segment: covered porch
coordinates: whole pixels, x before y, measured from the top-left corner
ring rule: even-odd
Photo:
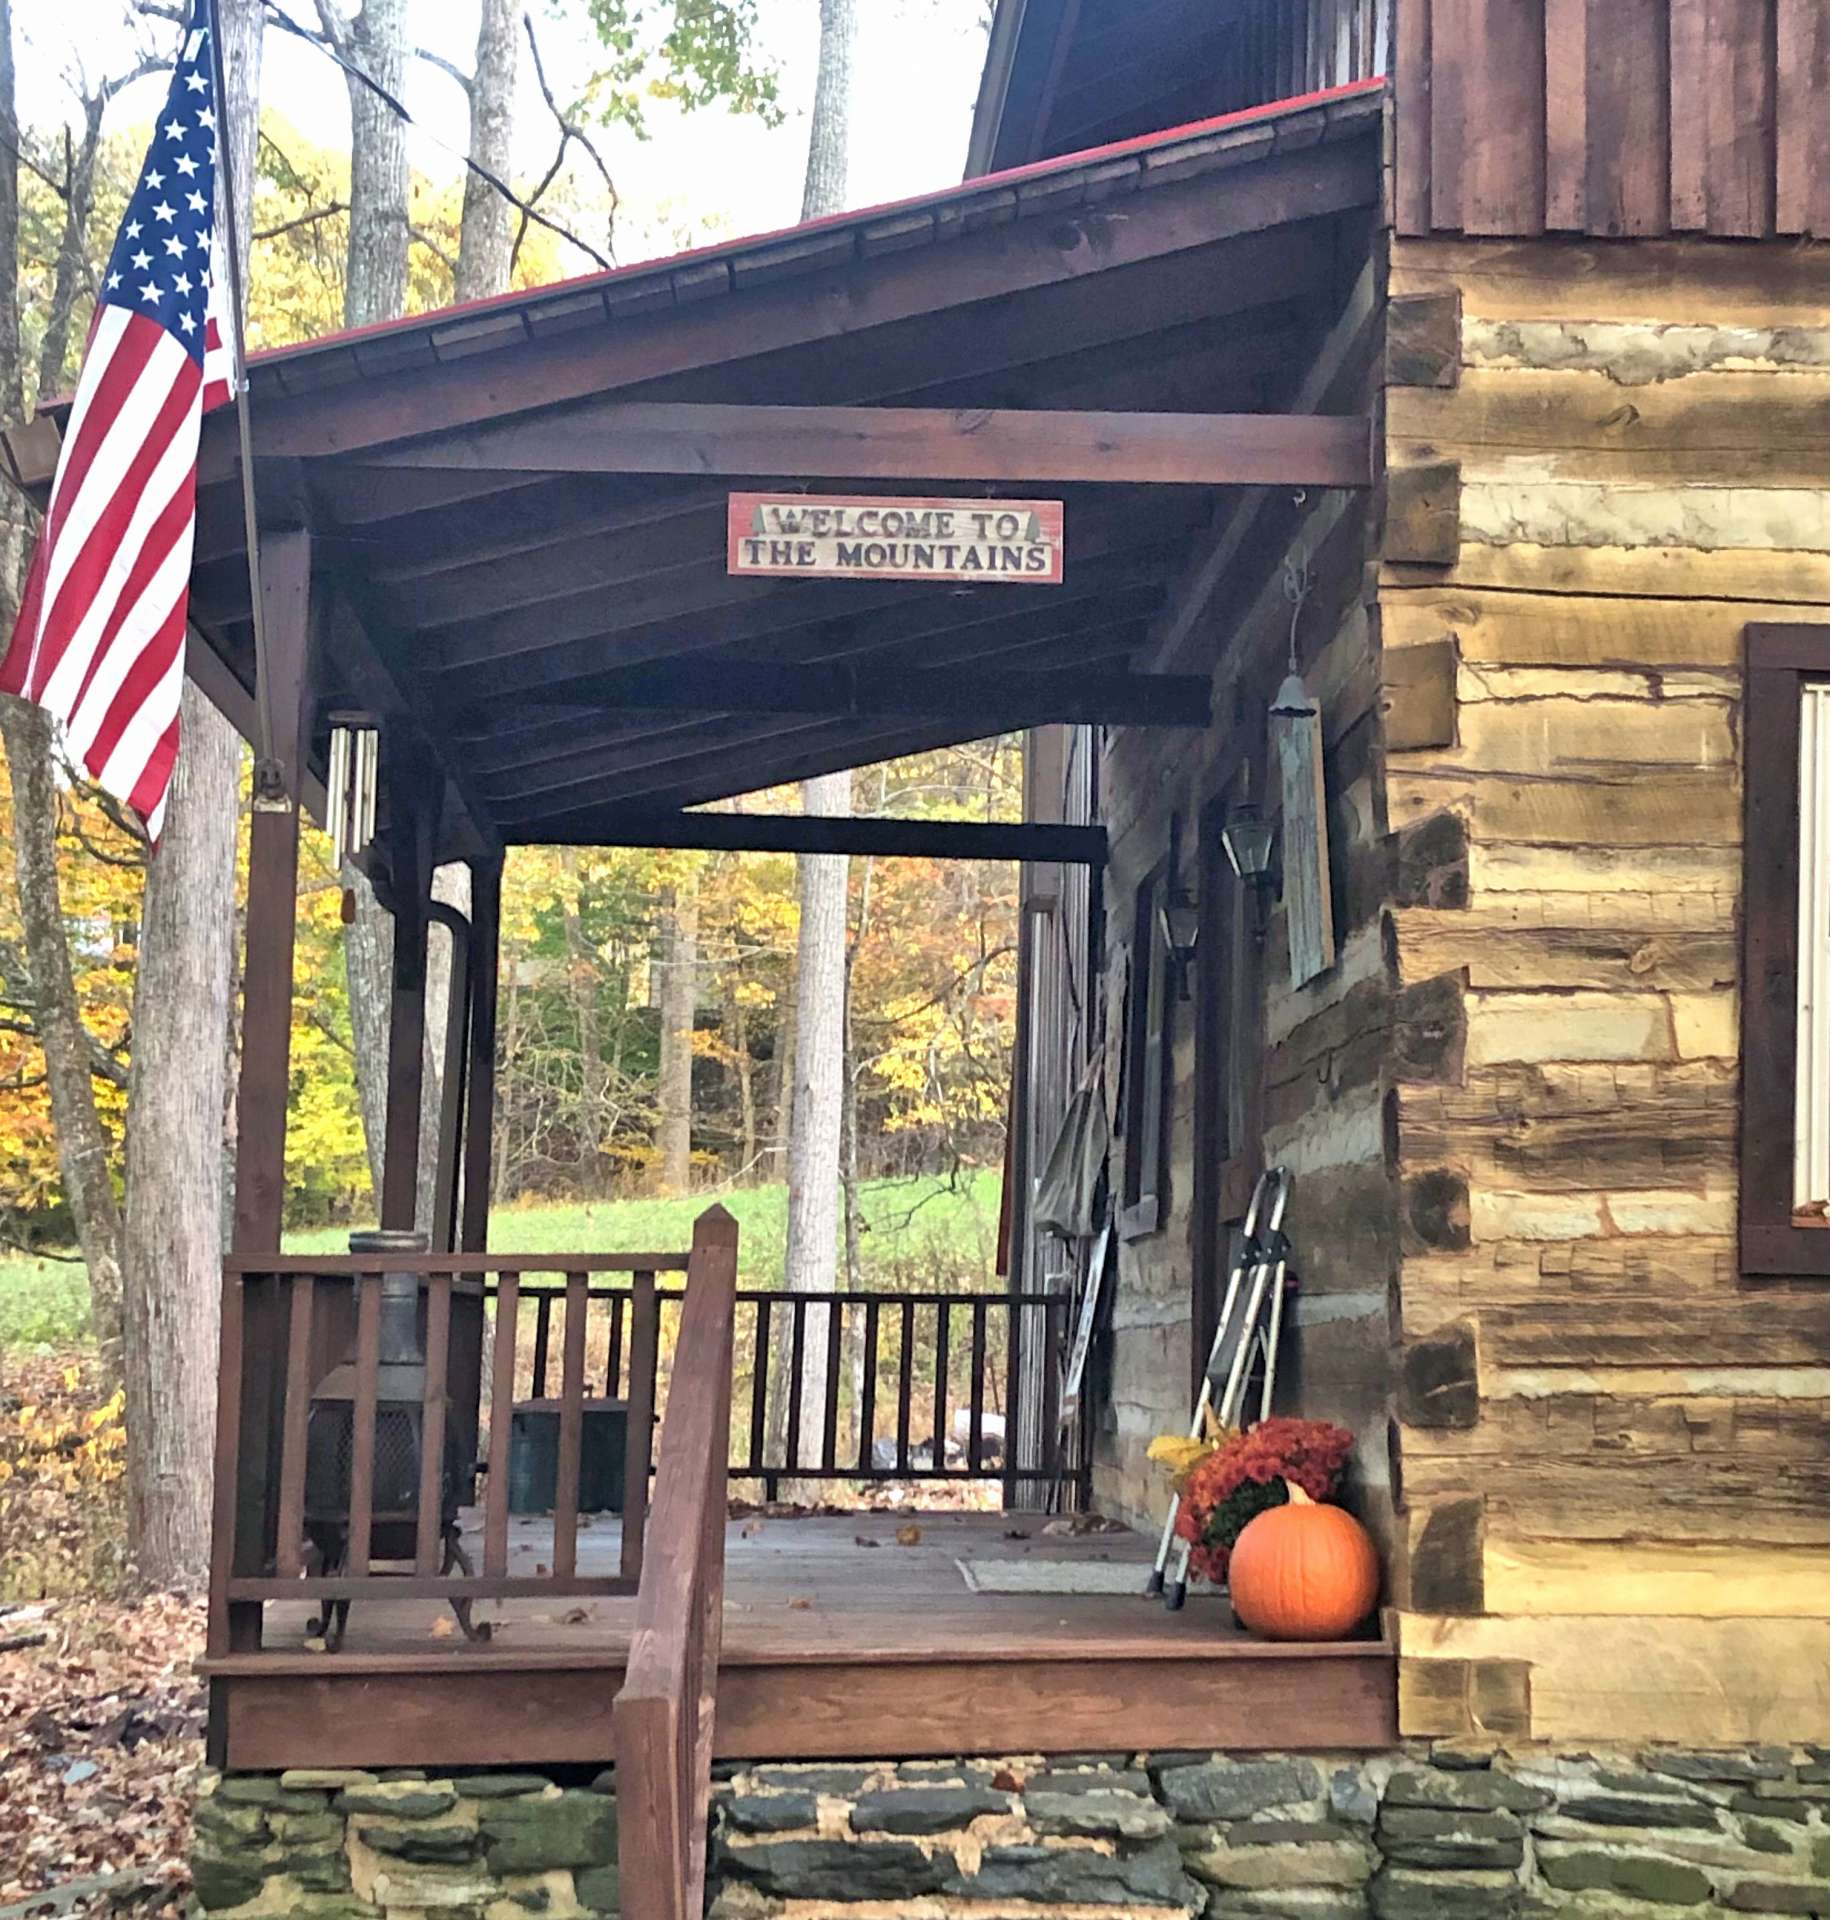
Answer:
[[[1237,1631],[1224,1599],[1198,1595],[1177,1615],[1141,1598],[1153,1544],[1131,1531],[1062,1532],[1040,1514],[871,1512],[733,1516],[726,1528],[723,1634],[713,1751],[721,1759],[802,1759],[1161,1749],[1380,1748],[1396,1739],[1391,1647],[1377,1639],[1308,1647],[1267,1643]],[[292,1601],[271,1608],[264,1652],[212,1661],[212,1673],[226,1680],[226,1750],[235,1767],[282,1768],[308,1750],[318,1765],[423,1765],[433,1752],[442,1766],[604,1764],[608,1707],[627,1673],[635,1600],[507,1600],[489,1609],[498,1629],[487,1645],[429,1638],[434,1615],[425,1604],[382,1600],[362,1608],[339,1655],[305,1652],[308,1607]],[[623,1526],[612,1517],[580,1537],[580,1573],[612,1574],[620,1562]],[[548,1550],[543,1527],[511,1529],[510,1565],[529,1574]]]
[[[1152,1544],[1133,1534],[1053,1535],[1025,1507],[1074,1504],[1084,1489],[1084,1437],[1058,1403],[1071,1300],[1020,1252],[1009,1291],[788,1298],[737,1286],[733,1223],[708,1214],[692,1250],[492,1255],[488,1219],[502,865],[514,845],[569,843],[1016,860],[1049,887],[1099,887],[1107,830],[1045,797],[1018,824],[816,818],[703,809],[812,775],[1007,731],[1076,725],[1201,730],[1215,721],[1208,677],[1176,672],[1189,633],[1247,593],[1306,494],[1374,485],[1371,420],[1351,409],[1382,336],[1376,264],[1383,90],[1374,82],[1020,169],[907,203],[260,356],[250,369],[260,592],[252,593],[234,423],[214,415],[204,429],[190,670],[256,748],[233,1247],[227,1266],[209,1651],[213,1756],[228,1767],[597,1761],[618,1746],[690,1760],[697,1726],[728,1755],[1052,1751],[1136,1745],[1378,1747],[1394,1737],[1393,1654],[1380,1640],[1291,1651],[1245,1640],[1216,1600],[1171,1617],[1137,1593]],[[429,927],[442,918],[456,942],[432,1249],[293,1259],[280,1254],[300,808],[322,812],[334,724],[379,738],[377,817],[361,858],[395,926],[382,1232],[415,1227]],[[1061,503],[1060,580],[791,576],[730,538],[733,491],[865,488],[900,498]],[[956,1484],[1000,1510],[925,1516],[906,1546],[886,1516],[723,1521],[727,1483],[748,1498],[796,1485]],[[1117,1567],[1122,1591],[979,1589],[961,1567]],[[831,1395],[814,1443],[801,1416],[807,1355],[823,1349]],[[1022,1036],[1019,1115],[1067,1029]],[[468,917],[432,902],[434,868],[469,863]],[[866,1356],[843,1414],[835,1386],[848,1327]],[[9,443],[26,479],[49,477],[44,434]],[[514,1485],[537,1427],[547,1448],[544,1490]],[[771,1372],[797,1441],[786,1454],[768,1436]]]

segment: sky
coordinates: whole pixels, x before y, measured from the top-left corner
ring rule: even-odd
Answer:
[[[599,143],[623,200],[615,251],[623,264],[707,240],[774,229],[798,219],[818,38],[818,0],[758,0],[761,47],[781,67],[785,123],[775,130],[715,108],[685,114],[663,104],[649,110],[652,135],[645,143],[622,131],[606,132]],[[948,185],[961,177],[985,39],[986,0],[858,0],[859,34],[854,67],[849,200],[856,208]],[[21,116],[39,127],[72,115],[69,75],[83,62],[92,76],[122,69],[150,30],[128,18],[128,0],[27,0],[17,8]],[[270,27],[265,40],[262,97],[320,145],[348,148],[345,77],[320,51]],[[408,134],[414,169],[436,180],[454,178],[467,133],[461,89],[428,62],[411,62],[405,100],[425,132]],[[533,0],[532,10],[554,91],[564,98],[586,73],[592,45],[582,0]],[[476,0],[409,0],[409,38],[467,69],[473,60]],[[556,133],[535,85],[523,45],[518,185],[545,170]],[[112,105],[109,126],[126,129],[150,120],[162,97],[163,77],[127,89]],[[312,0],[278,0],[295,19],[312,19]],[[567,248],[566,273],[585,269],[590,261]]]

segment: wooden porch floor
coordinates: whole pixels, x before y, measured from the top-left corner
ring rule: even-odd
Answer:
[[[1396,1739],[1394,1652],[1378,1639],[1302,1647],[1264,1644],[1238,1630],[1223,1599],[1199,1596],[1175,1616],[1140,1596],[1154,1545],[1136,1533],[1049,1534],[1041,1517],[983,1513],[871,1512],[731,1521],[716,1749],[727,1757],[799,1758],[1173,1748],[1381,1748]],[[358,1603],[338,1654],[305,1650],[305,1605],[269,1606],[264,1649],[208,1663],[218,1751],[229,1766],[602,1764],[610,1755],[609,1708],[626,1658],[634,1601],[617,1598],[492,1603],[493,1639],[473,1646],[445,1632],[449,1616],[433,1602]],[[1137,1595],[984,1594],[968,1588],[959,1561],[1120,1563],[1136,1570]],[[611,1570],[620,1533],[615,1520],[599,1520],[580,1536],[580,1573]],[[533,1573],[548,1528],[528,1522],[514,1542],[515,1559]],[[920,1541],[898,1545],[897,1528],[913,1525]]]

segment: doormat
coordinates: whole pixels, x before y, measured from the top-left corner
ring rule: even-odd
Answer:
[[[959,1560],[955,1561],[969,1589],[977,1594],[1112,1595],[1142,1596],[1149,1570],[1148,1565],[1138,1561],[1046,1559],[1024,1560]]]

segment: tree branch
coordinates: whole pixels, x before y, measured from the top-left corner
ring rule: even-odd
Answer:
[[[470,97],[474,92],[474,78],[451,61],[424,47],[415,47],[414,52],[416,57],[446,74]]]
[[[523,22],[540,91],[562,134],[554,160],[524,208],[511,251],[511,274],[528,230],[531,209],[539,202],[561,170],[570,144],[575,140],[592,159],[610,196],[610,209],[606,229],[606,244],[614,258],[614,225],[621,201],[611,174],[598,148],[576,118],[562,110],[548,79],[531,12],[523,12]]]
[[[254,230],[250,238],[255,241],[267,241],[281,237],[290,232],[349,211],[348,203],[334,200],[325,206],[313,209],[272,227]]]
[[[410,240],[417,242],[431,251],[454,276],[458,262],[442,243],[425,230],[410,223],[407,229]]]

